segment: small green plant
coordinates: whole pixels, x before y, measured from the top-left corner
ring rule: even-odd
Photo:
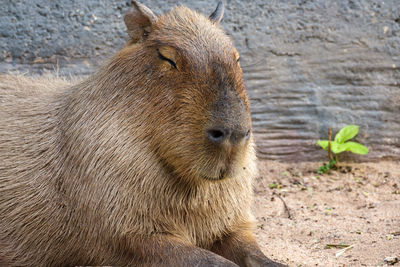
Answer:
[[[329,128],[328,136],[328,140],[318,140],[317,144],[321,146],[324,150],[328,151],[329,163],[322,166],[318,168],[318,173],[322,174],[326,172],[335,167],[338,161],[337,158],[337,154],[345,151],[349,151],[353,153],[363,155],[368,153],[368,148],[356,142],[352,142],[348,141],[356,136],[359,130],[359,126],[355,125],[348,125],[341,129],[335,136],[334,141],[331,141],[331,129]]]
[[[331,159],[328,163],[329,164],[325,164],[319,167],[317,171],[319,173],[317,174],[322,174],[330,170],[336,166],[336,162],[337,163],[335,159]]]

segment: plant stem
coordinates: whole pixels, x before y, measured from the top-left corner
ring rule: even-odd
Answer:
[[[329,126],[328,131],[328,155],[330,162],[333,159],[331,149],[331,129]]]

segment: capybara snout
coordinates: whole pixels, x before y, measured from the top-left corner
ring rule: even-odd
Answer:
[[[237,147],[244,146],[248,143],[244,142],[249,140],[251,132],[251,123],[248,104],[246,104],[246,99],[242,99],[239,94],[235,89],[235,87],[231,88],[225,86],[221,86],[216,100],[211,109],[211,115],[209,121],[209,125],[206,130],[207,138],[213,143],[221,147],[226,146],[230,147],[232,146]]]

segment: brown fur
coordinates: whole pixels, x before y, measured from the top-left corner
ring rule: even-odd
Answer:
[[[12,266],[132,265],[176,266],[217,265],[235,266],[233,261],[241,265],[267,265],[271,263],[259,250],[251,233],[253,219],[250,210],[252,191],[252,179],[256,172],[253,139],[231,146],[217,147],[206,140],[205,129],[223,122],[230,127],[245,127],[250,124],[248,98],[244,88],[240,66],[236,62],[237,53],[230,40],[218,26],[207,18],[184,7],[178,7],[154,20],[148,33],[148,21],[143,20],[143,12],[133,11],[125,20],[132,39],[107,65],[85,81],[72,83],[56,78],[31,78],[23,76],[0,75],[0,262]],[[158,49],[176,62],[176,69],[156,55]]]

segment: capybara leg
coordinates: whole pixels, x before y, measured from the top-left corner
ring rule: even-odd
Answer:
[[[216,253],[234,262],[240,266],[247,267],[257,267],[261,266],[266,267],[276,267],[287,266],[282,264],[275,262],[266,257],[260,249],[254,238],[253,234],[249,231],[240,232],[232,233],[226,236],[219,241],[215,242],[211,250]]]
[[[134,253],[135,257],[130,265],[137,266],[200,266],[211,266],[234,267],[238,267],[238,265],[229,260],[218,255],[212,252],[195,246],[181,241],[174,237],[169,238],[167,237],[163,237],[157,240],[153,239],[145,239],[135,245]]]

